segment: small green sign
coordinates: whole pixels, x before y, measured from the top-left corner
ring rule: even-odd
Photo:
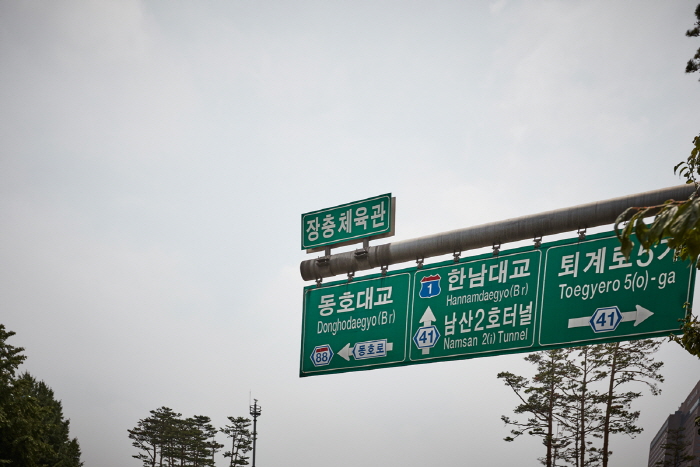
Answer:
[[[685,316],[684,303],[692,301],[695,271],[687,261],[674,261],[673,252],[663,243],[646,252],[636,242],[629,262],[621,255],[619,243],[612,232],[591,236],[586,240],[571,239],[544,244],[538,249],[526,247],[504,252],[495,258],[490,254],[441,263],[420,269],[412,268],[381,275],[305,288],[302,334],[301,376],[478,357],[662,336],[679,332],[679,319]]]
[[[332,245],[338,246],[356,243],[364,238],[381,236],[382,237],[390,236],[393,232],[394,213],[391,193],[322,210],[302,214],[302,233],[301,250],[313,250]]]

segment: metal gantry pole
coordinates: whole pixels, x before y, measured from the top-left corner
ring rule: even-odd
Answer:
[[[257,403],[257,399],[254,399],[254,405],[250,405],[250,414],[253,418],[253,442],[252,467],[255,467],[256,463],[256,451],[257,429],[257,417],[261,415],[261,407]]]
[[[494,246],[516,241],[540,238],[544,236],[590,228],[614,223],[618,216],[629,207],[659,205],[670,199],[680,200],[687,199],[696,188],[692,185],[682,185],[672,187],[531,215],[460,229],[392,243],[375,246],[304,261],[299,265],[302,279],[309,281],[381,267],[386,269],[389,265],[412,261],[421,261],[426,258],[457,253],[473,249]]]

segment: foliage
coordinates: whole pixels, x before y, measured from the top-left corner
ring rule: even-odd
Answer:
[[[667,442],[661,445],[664,450],[664,460],[655,462],[655,466],[664,467],[677,467],[690,466],[689,462],[697,457],[687,452],[691,444],[687,439],[684,433],[686,427],[680,427],[675,429],[668,429]]]
[[[695,72],[700,70],[700,47],[692,59],[688,61],[685,72],[690,73]],[[691,37],[696,37],[700,36],[700,4],[696,7],[695,14],[697,20],[693,29],[686,31],[686,36]]]
[[[615,231],[621,243],[621,251],[628,259],[633,245],[631,239],[633,231],[642,247],[648,249],[653,245],[664,241],[668,242],[668,246],[673,249],[677,258],[690,261],[695,267],[700,268],[698,258],[700,254],[700,194],[698,180],[700,173],[700,135],[693,138],[693,147],[687,159],[674,166],[674,172],[686,178],[686,184],[694,184],[695,190],[688,199],[679,201],[669,200],[662,205],[643,207],[630,207],[619,216],[615,223]],[[700,357],[700,324],[695,317],[689,315],[682,323],[682,329],[685,334],[682,338],[670,337],[691,354]],[[693,58],[689,60],[686,66],[686,73],[700,72],[700,47]],[[687,37],[700,37],[700,3],[695,10],[696,21],[693,28],[685,32]],[[647,226],[644,222],[645,217],[656,216],[651,225]],[[624,222],[628,223],[621,229],[620,227]]]
[[[700,267],[698,260],[700,253],[700,204],[698,177],[700,173],[700,136],[696,136],[693,140],[694,146],[687,160],[678,164],[673,170],[686,178],[687,184],[694,184],[695,188],[689,199],[680,201],[670,200],[662,205],[643,207],[631,207],[627,209],[616,219],[615,226],[616,234],[621,243],[621,251],[628,259],[633,246],[632,237],[633,232],[642,247],[647,250],[656,244],[666,241],[669,248],[673,249],[677,258],[688,260],[697,267]],[[653,215],[657,216],[650,226],[646,225],[644,219]],[[628,223],[622,229],[621,226],[624,222]]]
[[[603,362],[596,358],[591,345],[567,350],[572,358],[572,371],[566,376],[569,382],[566,386],[566,402],[568,408],[564,422],[565,432],[570,433],[571,443],[564,453],[564,458],[571,463],[578,467],[598,465],[601,457],[601,452],[592,445],[591,437],[600,439],[601,415],[600,403],[604,400],[601,392],[595,388],[595,384],[606,377],[606,373],[602,370]]]
[[[244,455],[252,449],[252,434],[249,429],[251,422],[249,418],[241,417],[235,417],[228,416],[229,424],[219,430],[231,439],[231,450],[224,453],[224,457],[230,458],[229,467],[248,465],[248,457]]]
[[[535,376],[530,379],[515,375],[509,372],[502,372],[497,375],[498,379],[503,379],[505,384],[512,389],[520,401],[514,410],[515,414],[530,414],[526,421],[518,421],[505,416],[500,417],[504,423],[512,426],[511,435],[503,439],[510,442],[524,434],[541,437],[546,448],[546,456],[540,460],[546,467],[553,467],[556,463],[559,450],[566,448],[569,442],[568,438],[560,436],[556,425],[563,424],[566,419],[566,406],[563,402],[566,396],[567,375],[573,370],[566,350],[557,349],[529,354],[524,359],[537,367]]]
[[[639,391],[622,391],[631,383],[641,383],[647,386],[652,395],[657,395],[661,392],[656,382],[663,382],[665,378],[659,373],[664,363],[655,361],[651,354],[656,352],[661,344],[659,340],[646,339],[642,340],[604,344],[594,346],[593,353],[595,358],[599,360],[604,368],[605,377],[608,387],[603,396],[604,412],[602,418],[602,433],[603,442],[601,450],[602,467],[607,467],[609,458],[612,453],[610,449],[610,434],[626,434],[633,437],[643,430],[634,424],[639,417],[640,411],[631,411],[631,403],[642,395]]]
[[[690,315],[684,319],[680,320],[681,324],[681,330],[683,334],[679,336],[674,335],[670,336],[670,340],[675,341],[684,348],[687,352],[700,358],[700,323],[696,316]]]
[[[214,455],[223,445],[217,442],[214,438],[217,432],[216,428],[212,425],[210,417],[198,415],[188,420],[195,438],[194,449],[194,465],[207,466],[214,466]]]
[[[144,467],[167,466],[184,466],[201,467],[214,466],[214,453],[223,446],[214,440],[217,430],[211,425],[209,416],[197,415],[191,418],[182,419],[180,414],[167,407],[161,407],[150,411],[151,416],[138,421],[137,426],[128,431],[133,446],[140,450],[133,457],[142,461]]]
[[[686,178],[686,183],[694,185],[695,190],[687,200],[680,201],[670,200],[662,205],[646,207],[630,207],[617,218],[615,225],[616,234],[621,243],[621,251],[628,259],[633,246],[632,237],[633,232],[643,249],[647,249],[662,242],[667,242],[669,248],[673,248],[676,259],[689,260],[695,267],[700,268],[698,257],[700,253],[700,184],[698,180],[700,176],[700,135],[693,139],[694,146],[687,160],[678,164],[673,170]],[[687,352],[700,358],[700,322],[690,314],[689,304],[685,303],[688,314],[681,322],[682,336],[673,336],[669,338],[682,346]],[[656,216],[650,226],[645,225],[644,218],[652,215]],[[624,228],[619,227],[626,221]],[[699,4],[696,14],[700,12]]]
[[[7,344],[7,339],[15,335],[15,332],[6,330],[4,325],[0,324],[0,390],[8,387],[14,379],[17,368],[23,363],[26,358],[27,357],[21,354],[25,349],[21,347],[17,347]]]
[[[700,199],[698,195],[698,175],[700,175],[700,136],[696,136],[693,140],[693,147],[688,158],[674,167],[674,172],[686,178],[686,183],[695,185],[695,191],[689,199],[680,201],[670,200],[661,205],[642,207],[631,207],[624,211],[617,219],[615,223],[615,229],[621,244],[621,251],[628,259],[632,248],[631,236],[633,231],[643,248],[647,249],[667,238],[669,247],[675,250],[676,256],[684,260],[688,259],[699,268],[698,259],[700,252]],[[686,32],[687,37],[695,37],[700,36],[700,3],[694,12],[697,18],[696,27]],[[695,57],[688,62],[686,72],[690,73],[700,70],[700,48]],[[655,219],[650,227],[646,226],[643,219],[655,215]],[[620,224],[628,222],[624,228],[620,230]]]
[[[160,441],[156,427],[155,419],[153,417],[139,420],[136,427],[128,431],[129,437],[132,441],[132,446],[143,452],[131,456],[142,461],[144,466],[155,466],[158,456],[158,448],[160,445]],[[154,415],[154,410],[150,412]],[[161,460],[162,458],[162,449],[161,451]]]
[[[660,392],[656,382],[664,381],[659,372],[664,363],[654,361],[652,355],[658,348],[661,342],[652,340],[641,340],[630,342],[606,344],[569,349],[558,349],[530,354],[524,359],[536,366],[535,375],[530,379],[507,372],[498,373],[498,378],[514,391],[519,400],[514,413],[530,415],[526,421],[518,421],[506,416],[501,417],[504,422],[512,427],[510,435],[504,441],[512,441],[524,434],[541,437],[546,448],[546,455],[539,460],[548,467],[553,467],[560,462],[566,462],[577,467],[607,466],[610,455],[610,434],[626,434],[633,437],[643,430],[635,425],[640,413],[631,409],[632,402],[641,396],[641,392],[628,390],[627,385],[634,382],[646,385],[654,396]]]
[[[64,466],[82,466],[80,459],[80,448],[76,438],[71,439],[69,433],[70,421],[64,419],[63,414],[62,403],[55,399],[53,390],[42,381],[36,381],[30,374],[25,372],[21,377],[29,390],[29,396],[35,399],[41,408],[42,418],[39,422],[43,429],[44,441],[50,448],[45,451],[43,456],[37,460],[37,465]]]
[[[694,184],[695,190],[689,199],[680,201],[670,200],[662,205],[643,207],[630,207],[618,217],[615,224],[615,229],[622,246],[621,250],[628,259],[632,246],[631,237],[633,229],[642,247],[647,249],[667,238],[669,247],[675,250],[676,256],[684,260],[688,259],[699,268],[698,257],[700,253],[700,201],[698,195],[698,179],[696,175],[700,175],[700,136],[696,136],[693,140],[693,147],[688,158],[674,167],[674,172],[686,178],[686,184]],[[687,37],[700,37],[700,3],[695,9],[696,22],[694,28],[685,32]],[[700,47],[694,57],[687,62],[686,73],[692,73],[700,70]],[[655,215],[656,217],[649,229],[644,223],[643,219]],[[628,222],[624,229],[620,230],[618,225]]]
[[[42,381],[37,381],[27,373],[17,376],[17,368],[27,358],[20,353],[25,349],[10,345],[5,341],[16,333],[5,330],[4,325],[0,324],[0,464],[33,467],[46,466],[77,467],[82,466],[78,441],[69,437],[69,421],[64,419],[61,402],[56,400],[52,389]]]

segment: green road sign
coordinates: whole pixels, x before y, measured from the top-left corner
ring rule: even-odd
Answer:
[[[628,340],[651,335],[664,335],[679,329],[678,320],[684,317],[683,303],[688,301],[692,282],[691,271],[687,262],[673,261],[673,251],[664,243],[653,247],[647,252],[636,244],[629,261],[622,256],[618,239],[607,237],[573,244],[554,246],[547,249],[545,261],[539,342],[542,346],[583,343],[624,338]]]
[[[447,357],[470,356],[490,352],[532,348],[535,343],[535,314],[539,289],[539,272],[542,252],[536,250],[452,264],[422,269],[415,274],[412,312],[410,320],[410,335],[413,341],[409,348],[410,361],[442,359]]]
[[[320,287],[306,287],[304,293],[304,316],[302,330],[301,376],[332,372],[364,369],[401,363],[406,360],[407,344],[406,331],[412,273],[404,272],[386,276],[341,283]]]
[[[386,194],[363,200],[313,212],[302,214],[302,236],[301,249],[316,251],[330,245],[338,246],[356,243],[367,237],[385,237],[393,235],[394,219],[394,207],[391,194]]]
[[[365,278],[305,288],[302,335],[301,376],[487,356],[661,336],[679,332],[678,320],[685,315],[683,304],[692,300],[695,271],[687,262],[673,261],[673,252],[663,243],[646,252],[636,244],[629,261],[625,261],[613,232],[591,236],[586,240],[571,239],[544,244],[538,249],[527,247],[505,252],[494,258],[491,254],[442,263],[419,269],[413,268]]]

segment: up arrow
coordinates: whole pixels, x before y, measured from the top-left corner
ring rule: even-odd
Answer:
[[[436,321],[436,319],[430,307],[428,306],[422,317],[420,318],[420,322],[425,326],[431,326],[432,322]]]
[[[423,326],[417,330],[414,340],[416,346],[420,348],[423,355],[429,354],[430,350],[435,344],[439,337],[439,333],[432,323],[437,320],[429,306],[428,306],[419,321]],[[426,333],[428,333],[427,328],[432,329],[429,331],[430,339],[430,343],[426,345]],[[419,344],[418,337],[422,331],[423,335],[423,345]]]
[[[636,305],[636,311],[624,312],[622,314],[622,322],[634,321],[634,325],[635,327],[641,323],[654,314],[654,313],[643,307],[639,305]]]

